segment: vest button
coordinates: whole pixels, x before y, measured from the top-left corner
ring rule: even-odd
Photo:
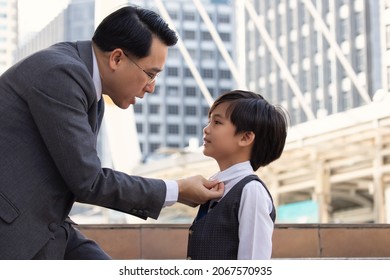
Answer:
[[[48,227],[51,232],[55,232],[57,229],[57,224],[54,222],[53,222],[49,224]]]

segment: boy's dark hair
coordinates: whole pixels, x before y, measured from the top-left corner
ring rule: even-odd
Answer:
[[[226,115],[236,128],[236,133],[252,131],[255,135],[254,143],[252,148],[250,161],[252,168],[256,171],[259,167],[267,165],[281,156],[285,143],[287,135],[288,119],[287,112],[280,106],[276,106],[269,103],[260,95],[249,91],[235,90],[221,95],[214,102],[209,111],[209,117],[215,108],[222,103],[228,103]]]
[[[96,29],[94,34],[91,40],[103,51],[111,51],[117,48],[123,49],[137,58],[142,58],[148,56],[150,51],[150,47],[152,42],[152,35],[157,36],[162,42],[168,46],[172,46],[176,44],[178,39],[177,34],[171,29],[161,16],[154,12],[149,10],[134,6],[128,6],[121,8],[109,15],[102,21]]]

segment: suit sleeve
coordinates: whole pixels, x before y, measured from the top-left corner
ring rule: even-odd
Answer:
[[[165,183],[161,180],[128,175],[124,173],[101,167],[96,148],[97,134],[97,107],[95,90],[92,79],[87,70],[82,64],[72,63],[67,64],[61,63],[39,74],[44,76],[44,82],[35,82],[28,100],[28,104],[33,118],[55,165],[66,184],[75,197],[77,201],[101,206],[117,210],[143,218],[151,217],[157,218],[163,205],[166,191]]]

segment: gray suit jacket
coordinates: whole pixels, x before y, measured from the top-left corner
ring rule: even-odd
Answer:
[[[13,66],[0,77],[0,259],[30,259],[41,249],[67,217],[75,201],[106,207],[134,215],[145,219],[148,217],[157,218],[165,200],[166,187],[162,180],[131,176],[109,169],[102,169],[96,150],[97,136],[100,121],[97,116],[97,99],[92,77],[92,47],[90,41],[73,43],[60,43],[34,54]]]

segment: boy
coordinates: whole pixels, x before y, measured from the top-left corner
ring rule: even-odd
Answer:
[[[210,109],[208,125],[204,129],[204,155],[214,158],[218,164],[221,171],[211,177],[225,183],[225,189],[224,196],[218,202],[214,201],[201,205],[198,215],[189,230],[188,251],[188,259],[270,259],[272,251],[272,236],[276,214],[272,198],[265,185],[254,173],[259,167],[267,165],[280,157],[284,148],[287,132],[287,116],[281,107],[271,105],[260,95],[247,91],[236,90],[219,96]],[[207,215],[202,216],[203,210]]]

